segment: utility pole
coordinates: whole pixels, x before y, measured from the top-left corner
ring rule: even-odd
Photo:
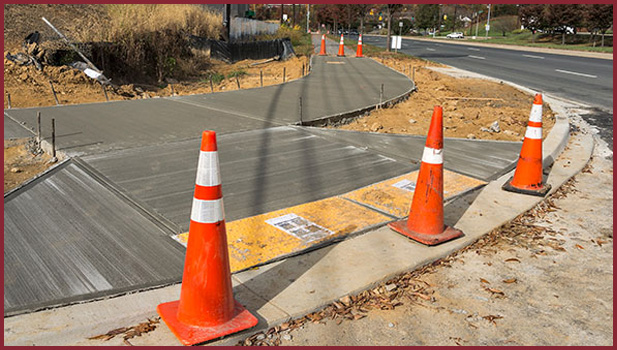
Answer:
[[[479,24],[480,18],[480,14],[478,13],[476,13],[477,18],[476,19],[476,26],[475,37],[479,36],[478,35]]]
[[[455,3],[454,7],[455,5],[453,20],[452,28],[452,32],[455,32],[457,13],[458,4],[457,6]]]
[[[486,38],[488,38],[488,34],[490,29],[490,20],[491,8],[491,4],[488,4],[488,14],[486,28]]]
[[[307,4],[307,20],[306,18],[307,26],[307,33],[310,33],[310,28],[309,24],[310,20],[310,4]]]
[[[224,11],[223,25],[224,27],[224,34],[225,38],[228,42],[231,41],[230,33],[231,21],[231,4],[225,4]]]
[[[283,18],[284,8],[284,4],[281,4],[280,19],[280,24],[283,24],[284,22]]]

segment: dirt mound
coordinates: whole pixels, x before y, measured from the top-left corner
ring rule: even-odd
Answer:
[[[371,132],[424,135],[428,130],[434,106],[439,105],[443,106],[444,130],[444,137],[512,141],[521,141],[524,137],[533,97],[508,85],[479,79],[463,79],[455,78],[433,71],[428,67],[443,66],[418,59],[397,57],[383,54],[376,60],[406,75],[414,75],[418,89],[408,100],[398,104],[392,108],[373,111],[370,115],[356,119],[349,124],[338,126],[342,129]],[[555,123],[554,114],[546,104],[543,109],[544,138]]]

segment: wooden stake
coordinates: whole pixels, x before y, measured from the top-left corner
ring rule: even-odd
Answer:
[[[286,78],[286,67],[283,67],[283,82],[285,82]]]
[[[53,84],[51,80],[49,80],[49,82],[55,101],[57,106],[58,105],[60,104],[55,91]]]
[[[55,120],[56,119],[52,118],[52,160],[50,161],[55,162],[57,161],[56,154],[55,134]]]
[[[212,77],[211,75],[209,79],[211,89],[211,93],[215,92],[214,91],[213,88],[213,84]]]
[[[383,101],[384,89],[384,85],[382,82],[380,90],[379,103],[378,108],[381,107],[382,101]]]
[[[109,101],[108,95],[106,91],[105,85],[101,83],[101,85],[106,101]]]
[[[263,87],[263,70],[260,69],[260,86]]]
[[[171,95],[171,96],[175,96],[175,94],[173,84],[170,83]]]
[[[241,89],[239,79],[237,74],[235,77],[238,89],[239,90]]]
[[[39,112],[37,112],[37,151],[40,151],[41,147],[41,113]]]
[[[8,105],[8,109],[11,109],[11,97],[10,93],[7,92],[7,99]]]
[[[303,123],[303,112],[302,97],[299,97],[299,110],[300,124],[302,127]]]
[[[416,68],[414,65],[412,72],[412,80],[414,83],[415,86],[415,72]]]
[[[305,65],[303,62],[302,67],[302,75],[300,76],[304,76],[305,74]]]

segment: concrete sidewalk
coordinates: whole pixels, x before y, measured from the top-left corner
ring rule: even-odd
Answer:
[[[510,177],[509,173],[492,182],[482,190],[448,204],[445,209],[447,222],[465,231],[465,237],[434,247],[427,247],[413,242],[383,227],[360,236],[304,254],[236,274],[232,276],[235,297],[260,319],[257,327],[213,343],[211,345],[232,345],[244,337],[295,317],[299,317],[316,310],[346,295],[357,293],[402,272],[413,270],[468,245],[491,230],[530,208],[543,199],[502,191],[499,187]],[[156,316],[155,306],[159,303],[178,299],[181,285],[172,286],[110,299],[18,316],[5,319],[5,345],[119,345],[123,340],[115,338],[107,342],[88,340],[91,336],[105,333],[116,328],[134,325]],[[589,159],[593,146],[590,135],[581,135],[572,139],[563,154],[557,156],[565,146],[569,131],[567,119],[569,106],[546,96],[545,100],[558,115],[556,124],[544,143],[544,156],[546,163],[554,163],[547,179],[554,191],[583,167]],[[156,330],[130,341],[136,345],[178,345],[178,342],[165,325],[160,325]]]

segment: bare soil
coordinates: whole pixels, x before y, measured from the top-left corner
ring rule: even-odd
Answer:
[[[13,140],[4,140],[4,191],[5,193],[18,186],[22,183],[34,177],[54,164],[50,163],[51,157],[45,153],[33,152],[33,140],[28,138]]]
[[[422,135],[427,133],[434,107],[438,105],[443,106],[444,136],[449,137],[509,141],[521,141],[524,137],[526,126],[534,97],[507,85],[479,79],[454,78],[429,69],[440,65],[417,59],[395,57],[382,53],[376,60],[400,72],[411,76],[415,66],[415,81],[418,88],[417,92],[411,94],[409,99],[390,108],[371,112],[370,115],[357,119],[347,125],[339,126],[340,129],[372,132]],[[543,110],[544,138],[555,123],[554,114],[545,103]],[[490,128],[495,121],[499,124],[499,132],[483,131]]]
[[[56,105],[51,89],[50,80],[56,93],[60,104],[66,105],[99,102],[106,101],[104,93],[100,84],[80,71],[67,66],[44,66],[43,71],[37,71],[33,66],[20,66],[11,61],[4,59],[4,108],[8,108],[8,94],[10,94],[12,108],[20,108],[50,106]],[[213,83],[213,92],[237,90],[238,86],[235,77],[229,77],[232,73],[242,72],[238,79],[241,89],[261,87],[260,70],[263,75],[263,86],[279,84],[283,82],[283,73],[285,69],[285,80],[290,81],[301,77],[303,63],[306,71],[308,66],[308,57],[294,57],[286,61],[275,61],[252,66],[249,64],[263,62],[247,60],[233,64],[212,60],[212,68],[206,71],[196,72],[194,78],[173,84],[173,95],[185,95],[207,93],[211,93],[209,74],[214,72],[227,77],[218,83]],[[120,85],[117,90],[107,88],[107,94],[110,101],[161,97],[172,95],[172,88],[170,84],[159,86],[139,84]]]

